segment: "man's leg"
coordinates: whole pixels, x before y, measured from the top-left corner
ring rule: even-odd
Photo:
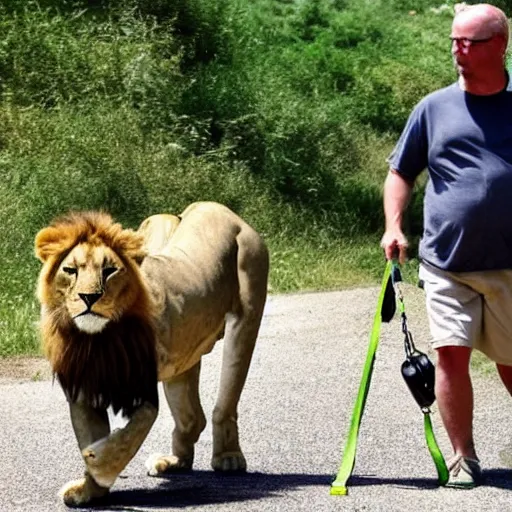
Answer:
[[[473,437],[473,392],[470,374],[470,361],[472,348],[480,336],[482,327],[482,295],[465,276],[435,269],[422,265],[420,269],[420,276],[425,282],[426,300],[433,345],[437,352],[436,379],[436,394],[439,410],[447,433],[456,455],[447,463],[450,474],[446,487],[469,489],[479,484],[482,474],[475,449]]]
[[[438,405],[442,420],[456,454],[473,459],[477,459],[473,438],[472,424],[473,420],[473,392],[469,369],[469,365],[471,354],[471,349],[467,347],[453,346],[445,346],[437,349],[436,381],[435,390]],[[512,384],[512,377],[509,382]]]
[[[512,395],[512,366],[504,365],[500,364],[496,364],[498,372],[503,383],[510,394]]]
[[[498,372],[500,376],[502,381],[510,394],[512,395],[512,366],[496,364]],[[501,460],[507,467],[512,468],[512,443],[510,443],[500,450],[499,454]]]

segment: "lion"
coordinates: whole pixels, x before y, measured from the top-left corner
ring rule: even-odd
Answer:
[[[68,482],[61,490],[62,500],[69,506],[82,506],[106,495],[121,472],[135,455],[151,429],[158,412],[157,382],[161,381],[174,422],[171,455],[150,457],[146,464],[149,476],[192,468],[195,444],[207,423],[200,401],[199,382],[201,358],[212,350],[216,342],[223,338],[223,358],[218,395],[212,416],[213,442],[211,468],[221,472],[246,471],[246,461],[239,443],[237,407],[247,376],[266,301],[269,264],[268,250],[261,236],[226,206],[211,202],[197,202],[189,206],[179,215],[159,214],[144,220],[137,231],[125,229],[107,213],[98,211],[72,212],[57,219],[36,234],[35,253],[42,263],[37,286],[37,296],[41,306],[41,329],[42,347],[67,398],[72,424],[85,465],[85,478]],[[121,412],[128,420],[124,427],[111,432],[107,412],[110,406],[115,413]]]

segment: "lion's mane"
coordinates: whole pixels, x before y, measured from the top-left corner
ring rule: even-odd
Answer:
[[[38,286],[38,294],[45,312],[41,326],[44,351],[51,362],[53,371],[71,401],[84,400],[93,407],[103,408],[111,406],[115,412],[121,411],[128,416],[145,400],[157,405],[157,370],[155,340],[150,299],[138,267],[145,255],[142,238],[132,230],[123,230],[119,224],[114,224],[110,216],[104,213],[76,212],[57,220],[39,233],[36,239],[36,253],[44,263]],[[87,334],[76,328],[65,307],[56,298],[53,283],[58,267],[70,250],[79,243],[95,245],[105,244],[115,251],[125,264],[129,277],[129,288],[125,297],[131,297],[131,304],[116,321],[110,322],[104,330],[96,334]]]

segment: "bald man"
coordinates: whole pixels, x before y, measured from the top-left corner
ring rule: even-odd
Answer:
[[[457,82],[425,97],[413,110],[397,144],[389,158],[390,170],[384,184],[385,231],[380,243],[388,259],[398,256],[402,264],[406,260],[407,241],[402,228],[402,219],[418,175],[427,168],[429,176],[424,198],[424,229],[419,248],[420,278],[424,283],[433,346],[436,350],[436,395],[441,416],[454,450],[454,457],[449,463],[450,476],[447,487],[470,489],[482,481],[482,473],[473,438],[473,394],[469,368],[472,349],[478,349],[495,362],[501,380],[512,395],[512,86],[505,68],[505,57],[509,35],[506,15],[499,9],[489,4],[457,5],[451,30],[451,51],[458,76]]]

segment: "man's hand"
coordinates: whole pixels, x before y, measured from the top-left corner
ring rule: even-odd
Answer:
[[[387,261],[397,257],[401,265],[405,263],[407,256],[408,241],[402,231],[398,230],[387,230],[384,234],[381,240],[381,246],[384,250]]]

